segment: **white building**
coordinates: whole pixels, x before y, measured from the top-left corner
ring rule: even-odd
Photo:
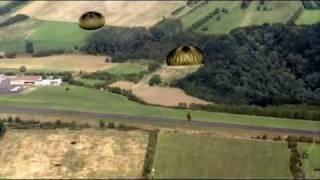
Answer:
[[[42,76],[13,76],[9,77],[10,81],[10,85],[29,86],[58,86],[62,84],[62,79],[58,78],[59,79],[54,79],[51,77],[50,77],[47,79],[43,79]]]

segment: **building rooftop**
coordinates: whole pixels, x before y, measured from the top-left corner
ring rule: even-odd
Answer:
[[[33,81],[37,81],[42,80],[42,76],[13,76],[8,78],[10,78],[10,80],[18,80]]]

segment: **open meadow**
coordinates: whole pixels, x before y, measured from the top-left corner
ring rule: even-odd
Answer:
[[[154,106],[144,105],[131,101],[122,96],[89,88],[66,85],[68,86],[52,87],[39,87],[35,90],[26,94],[14,95],[0,95],[0,104],[19,106],[46,108],[55,109],[70,110],[109,113],[136,115],[155,117],[178,118],[176,119],[186,120],[187,110],[181,110]],[[281,118],[264,117],[256,116],[221,113],[198,111],[192,111],[192,119],[207,121],[240,124],[263,126],[267,127],[290,128],[299,129],[320,130],[320,122],[316,121],[301,120],[297,120]],[[69,91],[64,90],[69,87]]]
[[[7,178],[21,179],[30,178],[51,178],[55,179],[68,178],[137,178],[141,178],[142,174],[148,139],[148,134],[141,131],[132,131],[128,132],[113,130],[84,130],[80,131],[62,130],[10,130],[5,134],[4,138],[0,140],[0,145],[1,149],[0,154],[0,178]]]
[[[82,30],[76,23],[58,22],[45,21],[33,19],[28,19],[28,20],[8,26],[0,28],[0,52],[5,51],[21,52],[25,52],[25,45],[27,41],[32,42],[34,47],[34,51],[39,51],[53,49],[61,49],[70,50],[76,47],[80,47],[84,44],[86,39],[89,35],[93,33],[88,31]]]
[[[273,178],[292,178],[289,168],[289,161],[290,153],[286,143],[280,142],[272,142],[252,140],[235,139],[231,139],[219,137],[212,137],[204,135],[194,135],[182,133],[160,133],[157,146],[154,166],[155,170],[155,177],[160,179],[167,178],[241,178],[262,178],[266,179]]]
[[[118,65],[107,70],[105,71],[113,75],[118,76],[126,75],[131,74],[136,74],[147,71],[148,67],[146,64],[138,63],[119,63]]]
[[[296,23],[296,24],[300,25],[307,24],[305,25],[319,23],[320,21],[320,10],[304,10],[297,20]]]
[[[286,23],[287,21],[298,8],[302,7],[302,3],[299,1],[266,1],[264,6],[259,6],[259,1],[252,1],[249,6],[249,7],[245,9],[241,9],[241,1],[209,1],[205,6],[205,4],[192,11],[181,17],[181,20],[186,29],[187,28],[191,27],[194,23],[198,21],[202,18],[208,15],[212,12],[217,8],[223,8],[227,9],[227,13],[223,12],[210,18],[202,25],[195,30],[200,31],[209,34],[215,33],[216,34],[222,34],[227,33],[236,28],[241,27],[253,25],[260,25],[264,23]],[[204,31],[200,30],[205,27],[208,29]],[[258,11],[258,6],[260,8]]]

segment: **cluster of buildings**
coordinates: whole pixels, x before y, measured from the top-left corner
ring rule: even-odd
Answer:
[[[29,75],[23,76],[8,76],[1,74],[0,75],[0,93],[12,93],[19,92],[23,91],[24,88],[32,86],[58,86],[62,84],[62,79],[60,78],[54,78],[51,76],[48,77],[44,79],[42,76],[33,76]]]

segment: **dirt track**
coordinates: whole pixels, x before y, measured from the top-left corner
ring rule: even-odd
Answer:
[[[245,125],[234,124],[228,123],[212,122],[196,120],[189,122],[184,121],[180,119],[164,118],[156,117],[138,116],[134,115],[114,114],[101,113],[89,112],[71,111],[63,110],[56,110],[40,108],[17,107],[0,105],[0,112],[7,113],[13,113],[36,114],[44,114],[48,115],[52,114],[69,115],[82,117],[95,118],[107,119],[118,120],[126,120],[143,123],[150,124],[159,124],[157,125],[166,124],[179,125],[179,124],[183,125],[187,124],[191,126],[206,127],[213,127],[230,128],[246,130],[266,131],[277,132],[281,133],[311,135],[316,136],[320,136],[320,128],[318,131],[314,130],[294,129],[284,128],[262,127],[261,126]]]

